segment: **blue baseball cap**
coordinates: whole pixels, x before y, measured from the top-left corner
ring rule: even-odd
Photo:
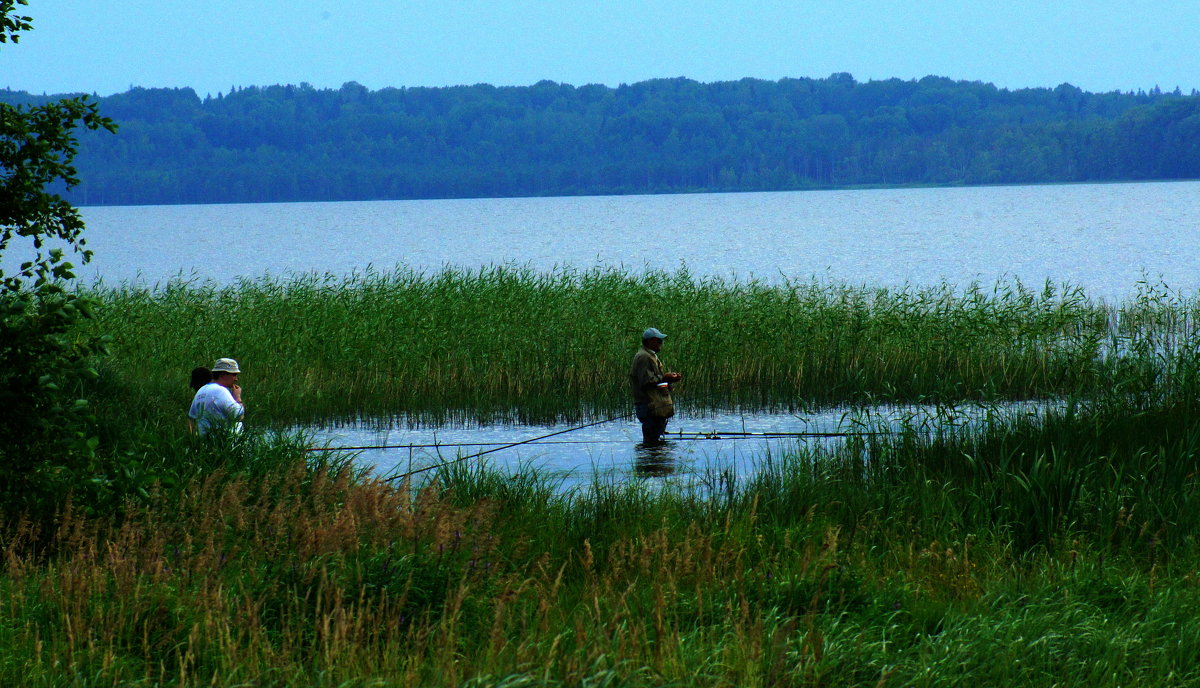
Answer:
[[[660,339],[665,339],[667,335],[655,328],[651,327],[643,331],[642,340],[644,341],[653,338]]]

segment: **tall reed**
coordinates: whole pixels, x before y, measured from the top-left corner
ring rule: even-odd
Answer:
[[[156,287],[103,287],[96,293],[104,304],[94,327],[114,337],[113,356],[106,362],[104,389],[122,405],[144,414],[179,414],[189,398],[184,381],[191,367],[228,355],[240,360],[252,419],[267,424],[460,412],[486,416],[575,417],[627,407],[626,368],[644,327],[653,325],[669,333],[663,360],[686,374],[679,395],[694,405],[796,407],[876,400],[896,401],[1025,398],[1092,392],[1113,387],[1122,372],[1106,361],[1114,338],[1115,311],[1072,290],[1031,290],[1016,281],[986,289],[979,286],[882,289],[803,281],[739,283],[678,272],[637,274],[615,269],[539,273],[519,267],[497,266],[473,270],[450,268],[431,275],[400,268],[387,272],[366,271],[346,277],[309,275],[241,281],[226,287],[180,279]],[[1152,302],[1136,316],[1155,332],[1175,332],[1182,321],[1147,317],[1193,311],[1190,302],[1154,310]]]
[[[503,476],[482,465],[448,467],[424,484],[394,485],[296,462],[250,478],[216,471],[163,498],[132,507],[119,519],[66,511],[49,532],[28,523],[0,531],[0,684],[25,686],[242,685],[268,686],[767,685],[1082,685],[1197,685],[1200,632],[1197,453],[1192,409],[1180,401],[1129,419],[1104,404],[1050,410],[1043,423],[1000,419],[982,430],[874,436],[841,446],[814,445],[766,460],[750,478],[712,468],[689,484],[603,481],[566,493],[537,472]]]
[[[678,274],[493,268],[425,275],[406,271],[243,281],[229,287],[179,281],[156,288],[104,288],[96,328],[116,339],[98,386],[100,417],[122,444],[120,479],[147,488],[120,508],[69,508],[50,521],[7,523],[0,530],[0,686],[252,686],[785,685],[1200,685],[1200,539],[1200,443],[1194,301],[1148,288],[1127,304],[1098,304],[1075,292],[1022,286],[880,290],[807,282],[733,283]],[[1038,417],[995,417],[980,429],[938,423],[765,456],[750,474],[712,467],[678,483],[604,478],[572,491],[533,471],[499,474],[484,464],[455,464],[420,484],[387,484],[339,465],[313,465],[294,438],[215,445],[179,433],[190,366],[227,354],[241,359],[251,416],[265,423],[456,410],[473,413],[578,414],[625,406],[624,367],[646,324],[670,333],[664,358],[688,376],[683,394],[708,404],[816,404],[869,400],[1065,397]],[[155,471],[155,462],[194,470]]]

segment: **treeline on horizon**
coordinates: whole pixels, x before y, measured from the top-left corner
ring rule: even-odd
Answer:
[[[860,82],[841,72],[828,77],[700,83],[686,78],[660,79],[615,87],[542,82],[522,87],[471,86],[368,89],[352,81],[337,89],[316,89],[309,85],[235,88],[228,93],[200,98],[193,89],[134,89],[100,99],[101,112],[120,123],[118,134],[85,132],[77,161],[81,182],[68,196],[73,203],[91,205],[303,201],[776,190],[874,185],[893,186],[1151,180],[1200,178],[1200,94],[1159,91],[1089,93],[1070,85],[1012,90],[940,77]],[[0,101],[31,105],[59,98],[3,89]]]

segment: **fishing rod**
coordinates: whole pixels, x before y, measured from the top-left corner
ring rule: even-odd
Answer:
[[[361,451],[379,449],[451,449],[465,447],[515,447],[519,444],[622,444],[629,442],[629,438],[617,439],[559,439],[559,441],[541,442],[539,437],[518,442],[437,442],[422,444],[361,444],[350,447],[308,447],[304,451]],[[756,432],[723,431],[719,430],[691,432],[680,431],[676,432],[666,432],[664,437],[670,439],[707,439],[707,441],[731,441],[737,439],[804,437],[870,437],[880,435],[895,435],[891,431],[869,432],[777,432],[772,431]],[[582,425],[561,432],[569,432],[591,426]],[[615,419],[600,420],[592,425],[598,425]],[[541,437],[553,437],[553,433]]]
[[[531,443],[544,439],[629,417],[630,413],[626,412],[619,415],[606,419],[528,439],[523,441],[506,444],[441,463],[410,471],[383,479],[386,482],[402,479],[422,472],[455,464],[466,460],[513,447]]]
[[[798,432],[770,431],[755,432],[741,431],[730,431],[688,432],[681,431],[677,432],[668,432],[665,436],[682,438],[725,439],[761,437],[772,438],[803,437],[850,437],[888,435],[897,434],[893,431],[866,431],[844,432],[820,432],[816,431]]]
[[[344,446],[316,447],[309,447],[304,450],[310,452],[333,451],[350,451],[396,449],[454,448],[468,447],[513,446],[510,442],[479,442],[438,443],[380,445]],[[558,445],[587,444],[627,442],[629,440],[568,440],[541,442],[542,445]]]
[[[422,449],[476,447],[510,447],[518,444],[563,445],[617,443],[622,444],[630,442],[629,438],[615,439],[565,440],[540,442],[537,438],[516,443],[496,442],[423,443],[314,447],[305,448],[307,452],[378,450],[395,449]],[[891,432],[734,432],[709,431],[690,432],[681,431],[665,433],[664,438],[686,440],[728,441],[745,439],[766,438],[813,437],[817,438],[886,435],[895,434]],[[573,428],[561,432],[567,432],[580,428]]]

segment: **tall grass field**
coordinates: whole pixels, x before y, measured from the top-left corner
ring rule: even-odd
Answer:
[[[19,686],[696,686],[1200,686],[1200,542],[1199,433],[1188,407],[1146,412],[1134,419],[1108,409],[1054,411],[1042,425],[1016,423],[935,439],[913,434],[766,459],[750,479],[716,472],[697,475],[693,484],[597,483],[565,494],[536,473],[498,474],[482,464],[446,469],[423,485],[381,483],[342,467],[308,468],[300,457],[249,477],[230,464],[181,486],[174,496],[145,500],[117,517],[90,517],[70,509],[45,531],[19,522],[3,530],[0,578],[0,684]]]
[[[1075,290],[1020,285],[878,289],[810,282],[740,283],[669,273],[564,270],[550,274],[497,268],[249,280],[228,286],[178,281],[156,287],[92,287],[101,304],[91,328],[113,339],[92,395],[100,440],[94,477],[50,517],[11,515],[0,526],[0,686],[58,687],[711,686],[1200,686],[1200,385],[1195,301],[1146,285],[1122,304],[1100,303]],[[535,470],[500,472],[482,460],[456,463],[402,482],[387,482],[327,454],[308,452],[304,435],[264,431],[296,424],[390,417],[581,418],[627,408],[626,367],[647,325],[669,333],[662,358],[686,377],[678,397],[699,406],[747,408],[1054,399],[1037,416],[1005,416],[964,427],[948,422],[773,451],[740,474],[715,466],[671,479],[602,477],[572,489]],[[188,372],[220,355],[242,363],[249,432],[212,443],[184,431]]]
[[[113,354],[106,364],[109,393],[141,416],[179,415],[190,397],[185,381],[191,368],[225,356],[239,359],[248,408],[256,422],[271,425],[457,412],[530,418],[578,417],[628,408],[627,365],[645,327],[654,326],[668,334],[662,360],[686,376],[678,395],[694,406],[789,407],[867,402],[1018,399],[1089,394],[1151,371],[1133,371],[1110,355],[1129,346],[1155,349],[1137,353],[1175,355],[1180,348],[1161,346],[1193,328],[1196,304],[1149,293],[1121,308],[1091,301],[1078,291],[1000,283],[992,287],[875,289],[810,282],[744,283],[693,277],[686,272],[637,274],[609,269],[544,273],[504,266],[426,274],[402,269],[340,277],[314,275],[240,282],[226,287],[180,280],[152,288],[101,288],[96,294],[105,305],[95,327],[114,338]]]

